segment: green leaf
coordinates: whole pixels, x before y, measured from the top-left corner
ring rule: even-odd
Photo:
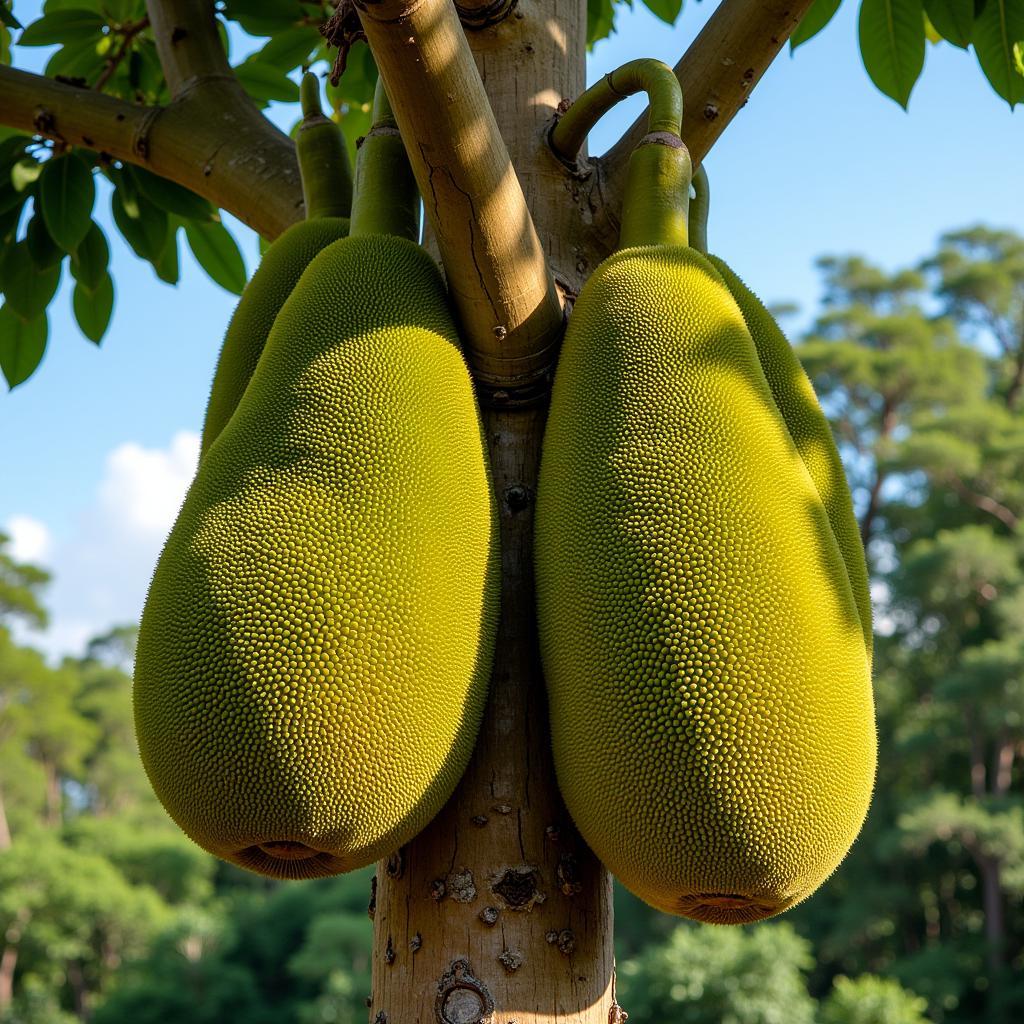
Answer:
[[[26,234],[26,239],[30,256],[34,264],[41,269],[48,269],[63,259],[64,251],[52,238],[38,209],[28,223]]]
[[[45,70],[47,77],[61,76],[72,80],[80,79],[89,85],[98,78],[104,66],[104,59],[97,49],[102,37],[96,36],[65,45],[52,56],[47,63]]]
[[[609,36],[614,30],[614,23],[615,17],[613,0],[587,0],[587,41],[588,47],[592,47],[594,43]]]
[[[24,202],[27,197],[25,194],[16,190],[13,185],[0,180],[0,216]]]
[[[1011,109],[1019,102],[1024,101],[1024,78],[1018,64],[1018,47],[1024,46],[1024,5],[1018,0],[989,0],[977,16],[974,26],[973,43],[978,60],[985,75],[995,92],[1010,104]]]
[[[98,0],[44,0],[42,7],[44,14],[48,15],[58,11],[75,10],[82,10],[99,11],[99,5]]]
[[[39,366],[46,348],[48,325],[45,313],[27,320],[23,319],[7,304],[0,308],[0,366],[10,390],[27,380]]]
[[[211,220],[215,213],[215,208],[205,199],[174,182],[139,167],[132,167],[128,169],[140,193],[157,206],[169,213],[175,214],[186,219]]]
[[[233,69],[238,79],[249,95],[255,100],[270,101],[297,102],[299,98],[299,86],[288,78],[284,72],[276,68],[263,64],[252,57]]]
[[[26,156],[15,163],[12,167],[10,173],[10,179],[15,189],[19,192],[24,192],[37,181],[41,174],[43,165],[31,157]]]
[[[113,283],[110,275],[105,273],[95,290],[90,290],[80,283],[76,284],[73,295],[73,309],[75,317],[82,332],[90,341],[99,344],[108,327],[113,307],[114,297]]]
[[[158,258],[165,243],[168,227],[168,215],[142,196],[130,194],[120,187],[112,196],[111,207],[114,221],[121,233],[139,257],[151,262]]]
[[[862,0],[859,21],[860,48],[864,65],[871,79],[878,89],[906,109],[910,95],[923,67],[925,51],[925,39],[922,0]]]
[[[223,225],[215,222],[203,223],[192,222],[184,225],[188,243],[197,261],[214,281],[230,292],[240,295],[246,283],[246,271],[242,257],[234,240]]]
[[[178,224],[172,223],[164,248],[160,256],[153,264],[156,273],[159,279],[174,286],[178,281],[179,275],[178,240]]]
[[[13,14],[12,10],[7,5],[5,0],[0,0],[0,22],[6,27],[10,29],[20,29],[23,27]]]
[[[682,8],[682,4],[683,0],[643,0],[646,7],[661,20],[670,25],[674,24]]]
[[[304,62],[319,44],[321,37],[314,26],[295,26],[277,32],[263,48],[256,55],[260,62],[284,72],[290,71]]]
[[[92,222],[88,231],[72,256],[71,263],[71,272],[76,280],[88,288],[95,289],[106,274],[109,262],[109,247],[104,233],[97,223]]]
[[[840,0],[814,0],[790,38],[790,47],[792,51],[818,34],[830,22],[840,6]]]
[[[14,311],[26,319],[31,319],[44,311],[55,293],[59,282],[61,271],[60,262],[45,270],[38,269],[31,259],[27,240],[22,240],[7,251],[4,264],[4,291],[7,303]]]
[[[56,13],[47,14],[27,27],[20,36],[18,44],[24,46],[44,46],[77,42],[84,35],[98,35],[107,22],[98,12],[81,9],[63,9]]]
[[[287,26],[293,25],[306,14],[300,4],[291,0],[227,0],[223,14],[228,18],[237,21],[246,32],[252,35],[263,36],[275,35]]]
[[[924,0],[924,9],[932,25],[945,40],[960,48],[965,48],[970,44],[974,22],[974,0]]]
[[[27,196],[21,193],[20,202],[5,212],[0,213],[0,245],[4,244],[9,240],[13,240],[18,225],[20,221],[23,205]]]
[[[49,161],[44,165],[38,187],[38,199],[43,217],[51,236],[64,249],[70,251],[77,247],[89,229],[95,196],[95,187],[92,173],[88,165],[73,152]]]
[[[113,23],[121,23],[132,19],[145,13],[145,8],[143,0],[101,0],[100,7]]]

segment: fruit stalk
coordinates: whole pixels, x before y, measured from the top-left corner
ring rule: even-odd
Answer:
[[[378,78],[374,99],[372,127],[360,146],[356,171],[356,200],[351,223],[351,235],[386,234],[418,241],[420,230],[419,212],[420,202],[416,184],[382,79]]]
[[[662,62],[647,58],[626,63],[584,92],[555,124],[548,139],[552,150],[562,161],[574,163],[587,135],[596,122],[615,105],[628,96],[644,90],[650,99],[647,132],[637,144],[630,158],[624,191],[619,248],[647,245],[687,245],[687,213],[691,168],[689,155],[680,137],[683,109],[681,88],[671,69]]]
[[[705,254],[708,250],[707,229],[710,204],[710,189],[707,173],[703,165],[699,165],[693,173],[692,184],[694,194],[690,200],[688,220],[689,238],[689,243],[692,247]]]
[[[302,80],[300,91],[303,119],[296,138],[296,147],[301,173],[306,214],[307,220],[325,217],[350,217],[352,202],[352,172],[344,139],[336,124],[324,115],[320,105],[319,84],[315,75],[307,71]]]

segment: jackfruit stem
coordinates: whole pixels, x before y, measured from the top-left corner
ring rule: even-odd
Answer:
[[[624,64],[581,94],[553,126],[549,136],[549,143],[556,156],[567,163],[574,163],[589,133],[602,116],[623,99],[638,92],[646,92],[649,100],[648,133],[665,132],[680,138],[683,110],[683,99],[680,86],[671,68],[654,58],[642,58]]]
[[[361,143],[356,162],[356,194],[351,218],[350,235],[386,234],[418,241],[420,230],[420,200],[412,170],[385,89],[382,78],[378,78],[373,104],[372,127]]]
[[[306,72],[299,87],[303,118],[296,137],[296,149],[300,170],[307,220],[328,217],[348,217],[351,211],[353,182],[351,166],[344,138],[339,126],[322,112],[318,79],[312,73]]]
[[[687,245],[687,215],[691,167],[688,153],[680,137],[683,111],[683,99],[680,85],[672,69],[661,61],[645,58],[628,62],[582,93],[554,125],[549,134],[549,145],[558,158],[573,166],[589,132],[601,117],[625,97],[644,90],[649,98],[648,131],[630,157],[624,193],[619,249],[645,245]]]
[[[686,246],[688,242],[688,219],[689,191],[692,169],[688,151],[679,138],[666,133],[649,133],[641,141],[630,158],[624,191],[618,250],[639,246]]]
[[[691,247],[704,254],[708,252],[707,229],[710,203],[710,194],[709,183],[706,171],[702,163],[693,173],[692,181],[693,195],[690,199],[689,213],[688,217],[689,243]]]

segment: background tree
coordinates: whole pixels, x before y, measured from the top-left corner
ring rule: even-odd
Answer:
[[[545,0],[531,6],[460,4],[465,31],[450,0],[388,0],[338,12],[293,0],[227,0],[221,10],[199,0],[83,0],[80,8],[49,0],[42,16],[17,37],[22,45],[60,44],[43,77],[0,66],[3,119],[14,129],[0,143],[0,285],[0,365],[11,387],[26,381],[44,354],[47,332],[45,309],[66,266],[75,279],[75,314],[86,337],[101,339],[114,306],[108,241],[92,216],[99,181],[122,237],[163,281],[177,280],[179,235],[213,278],[231,290],[241,289],[245,269],[216,209],[229,210],[269,240],[302,214],[293,147],[258,111],[269,100],[295,98],[294,69],[336,59],[321,42],[320,25],[343,47],[364,32],[389,89],[426,203],[431,243],[442,258],[484,408],[501,513],[504,562],[503,621],[491,701],[473,764],[447,808],[424,833],[376,872],[373,1014],[379,1017],[476,1021],[493,1004],[497,1019],[615,1020],[608,878],[574,834],[552,782],[533,624],[531,510],[547,384],[563,318],[563,303],[615,244],[625,162],[644,124],[640,119],[601,160],[565,168],[539,143],[560,99],[582,91],[584,45],[611,30],[612,3]],[[676,68],[687,100],[683,134],[696,163],[703,158],[794,29],[802,43],[829,20],[838,3],[725,0]],[[1015,48],[1024,36],[1019,5],[1005,0],[963,5],[897,0],[864,0],[860,16],[863,61],[878,87],[904,105],[921,70],[927,33],[973,49],[995,91],[1012,105],[1024,95]],[[45,689],[19,675],[19,701],[42,712],[17,747],[44,775],[42,828],[65,828],[91,768],[91,814],[125,813],[144,799],[102,780],[98,736],[112,743],[124,721],[99,709],[117,684],[98,681],[74,703],[79,666],[63,665]],[[870,472],[865,535],[871,536],[883,502],[889,523],[898,494],[882,495],[888,443],[897,444],[919,408],[939,414],[931,361],[952,366],[920,310],[907,309],[909,295],[894,285],[879,299],[867,295],[862,350],[888,353],[903,380],[890,415],[882,391],[869,395],[861,457]],[[350,138],[358,133],[377,71],[361,45],[328,95]],[[81,973],[61,999],[82,1015],[91,979],[103,985],[103,970],[86,964],[85,946],[68,946],[63,962]],[[893,606],[907,621],[906,652],[932,620],[924,604],[892,583]],[[257,53],[232,67],[225,45],[224,21],[269,40]],[[246,927],[233,947],[227,931],[217,948],[259,958],[258,932]],[[254,974],[267,1006],[276,1000],[264,977],[281,978],[281,957],[266,958]],[[3,0],[3,56],[17,19]],[[865,369],[864,392],[880,384],[885,362]],[[670,22],[681,6],[658,1],[651,9]],[[896,560],[904,540],[895,534],[889,545]],[[486,64],[486,90],[473,59]],[[948,336],[949,350],[973,362]]]

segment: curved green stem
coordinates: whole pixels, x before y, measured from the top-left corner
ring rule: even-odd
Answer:
[[[350,235],[388,234],[419,241],[420,201],[412,171],[384,86],[382,78],[378,78],[374,99],[372,127],[360,146],[356,166],[356,193],[350,231]]]
[[[693,173],[692,182],[694,194],[690,201],[688,221],[689,231],[689,244],[702,253],[706,254],[708,250],[707,230],[710,201],[710,193],[708,176],[702,163]]]
[[[352,173],[345,142],[339,126],[323,114],[320,103],[319,83],[315,75],[307,72],[303,77],[300,88],[301,105],[304,116],[296,137],[296,148],[302,182],[307,219],[327,217],[349,217],[352,204]]]
[[[619,248],[647,245],[687,245],[687,216],[691,170],[689,155],[680,137],[684,101],[678,81],[668,65],[653,59],[641,59],[627,63],[584,92],[561,117],[550,132],[549,143],[555,155],[565,162],[574,163],[587,135],[597,121],[620,100],[639,91],[647,92],[649,100],[648,131],[631,154],[624,191]]]
[[[582,94],[559,119],[550,133],[549,144],[557,156],[564,161],[574,162],[588,134],[600,118],[624,98],[642,91],[647,93],[649,101],[648,133],[665,132],[679,137],[683,113],[683,98],[678,82],[670,67],[656,59],[644,58],[629,62],[609,74]]]

